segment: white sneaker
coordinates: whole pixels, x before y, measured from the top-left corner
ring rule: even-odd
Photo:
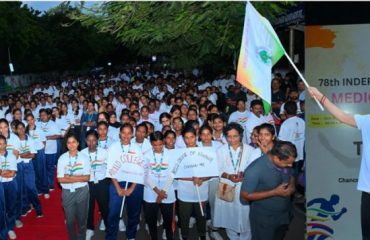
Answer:
[[[166,233],[166,232],[164,229],[162,235],[162,240],[167,240]]]
[[[104,231],[106,230],[105,223],[104,225],[104,221],[105,220],[101,219],[99,227],[99,230]]]
[[[12,230],[8,231],[8,233],[9,239],[13,240],[17,238],[17,237],[14,231]]]
[[[148,224],[145,224],[145,229],[148,233],[149,231],[149,229]]]
[[[211,231],[210,236],[212,239],[217,240],[223,240],[223,237],[216,231]]]
[[[23,227],[23,223],[19,220],[16,220],[15,223],[16,228],[22,228]]]
[[[178,228],[179,238],[181,240],[183,240],[181,232],[181,228]]]
[[[158,222],[157,220],[157,227],[161,226],[163,223],[163,219],[161,216]]]
[[[50,195],[48,194],[44,194],[44,198],[47,199],[51,198],[50,197]]]
[[[193,217],[191,217],[189,221],[189,229],[193,228],[194,224],[196,223],[196,219]]]
[[[126,226],[123,220],[121,219],[119,222],[119,231],[124,232],[126,231]]]
[[[93,235],[94,237],[94,231],[90,229],[89,228],[86,232],[86,240],[90,240],[92,237]]]

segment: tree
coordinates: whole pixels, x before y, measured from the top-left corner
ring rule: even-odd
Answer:
[[[167,57],[173,65],[181,67],[191,67],[206,64],[214,64],[227,62],[231,65],[232,60],[239,50],[241,40],[245,9],[245,2],[103,2],[87,8],[83,3],[74,11],[69,14],[71,18],[80,22],[85,26],[93,26],[100,32],[109,33],[124,45],[137,51],[141,56],[162,55]],[[290,3],[257,2],[253,5],[265,16],[272,18],[284,11],[284,7]]]

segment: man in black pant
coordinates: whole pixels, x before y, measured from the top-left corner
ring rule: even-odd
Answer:
[[[295,186],[292,168],[292,165],[297,156],[296,147],[291,142],[277,141],[268,154],[262,156],[254,161],[245,171],[244,178],[241,189],[241,199],[250,203],[250,212],[249,216],[250,220],[252,236],[252,240],[283,240],[289,224],[292,218],[292,206],[290,196],[295,192]]]

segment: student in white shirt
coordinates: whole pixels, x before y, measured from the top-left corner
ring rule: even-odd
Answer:
[[[103,219],[106,224],[108,221],[109,191],[110,180],[106,178],[107,161],[108,153],[105,149],[98,147],[97,140],[98,142],[98,133],[94,130],[89,130],[86,134],[86,141],[87,147],[80,152],[84,154],[89,158],[91,169],[89,184],[89,190],[90,194],[89,203],[89,211],[88,215],[87,226],[86,239],[90,239],[94,234],[94,216],[95,202],[97,202],[100,211]]]
[[[66,138],[68,151],[60,156],[57,167],[57,175],[58,181],[61,185],[62,189],[62,202],[65,214],[66,224],[68,235],[70,240],[79,239],[86,239],[86,228],[88,215],[89,199],[89,191],[88,182],[90,179],[91,166],[88,157],[84,154],[78,151],[79,141],[74,135],[68,135]],[[76,230],[76,223],[77,225],[77,233]]]
[[[48,183],[47,173],[46,169],[45,150],[46,138],[41,128],[36,126],[36,121],[35,117],[31,114],[26,115],[26,120],[28,124],[26,128],[26,132],[35,142],[35,147],[37,152],[36,157],[33,161],[34,168],[35,172],[35,180],[38,193],[42,194],[46,194],[49,192]]]
[[[148,134],[148,128],[146,124],[144,123],[142,123],[136,126],[135,137],[131,139],[131,144],[136,144],[140,149],[143,155],[152,149],[152,146],[149,140],[146,138]]]
[[[45,152],[46,166],[47,170],[48,180],[49,189],[52,191],[55,185],[54,182],[54,178],[55,166],[57,159],[57,142],[56,140],[60,138],[60,130],[58,126],[50,119],[51,115],[49,110],[43,109],[40,112],[40,121],[36,127],[41,128],[46,138]],[[45,194],[44,197],[49,198],[49,194]]]
[[[280,129],[278,139],[284,141],[288,141],[292,143],[296,146],[297,150],[297,158],[294,164],[295,171],[296,177],[300,171],[301,172],[303,166],[304,156],[305,131],[305,123],[303,119],[297,117],[297,107],[296,103],[292,101],[286,102],[284,107],[285,111],[285,114],[287,118],[282,124]]]
[[[250,116],[245,124],[245,137],[243,140],[244,143],[250,144],[251,140],[250,141],[250,137],[254,128],[257,126],[267,122],[267,121],[264,115],[263,114],[263,104],[261,100],[253,100],[251,103],[251,112]]]
[[[98,121],[97,127],[98,139],[97,143],[99,148],[102,148],[106,150],[115,142],[113,139],[108,136],[108,129],[109,125],[107,122],[103,121],[99,122]]]
[[[34,209],[35,207],[37,217],[39,218],[43,216],[40,201],[38,197],[38,193],[36,188],[35,177],[35,173],[34,168],[32,163],[36,153],[37,153],[36,149],[35,142],[30,136],[26,134],[26,129],[24,123],[18,122],[16,126],[18,136],[20,140],[21,145],[19,158],[22,162],[23,166],[23,181],[22,186],[23,184],[24,193],[26,197],[22,197],[21,202],[22,214],[26,214],[30,210],[31,203]]]
[[[228,238],[234,240],[251,240],[251,233],[249,219],[249,205],[242,205],[239,198],[241,186],[244,177],[243,174],[248,165],[253,161],[252,156],[254,150],[251,146],[242,143],[243,135],[243,129],[238,123],[230,123],[224,130],[228,143],[222,146],[217,152],[219,164],[218,164],[220,176],[220,183],[235,187],[235,193],[233,201],[229,202],[216,197],[215,204],[215,209],[213,217],[213,223],[215,227],[220,227],[225,228]]]
[[[16,239],[16,235],[14,231],[15,224],[17,212],[17,201],[15,201],[17,198],[17,189],[18,191],[17,183],[15,179],[16,171],[17,173],[17,168],[16,157],[12,154],[6,149],[7,143],[7,138],[0,134],[0,180],[2,183],[4,191],[5,201],[2,203],[6,203],[5,204],[6,227],[5,232],[6,230],[10,239]],[[5,229],[1,229],[2,232]]]
[[[235,122],[241,125],[241,126],[245,126],[246,123],[251,113],[247,110],[245,106],[245,102],[242,100],[238,100],[236,104],[237,110],[230,115],[229,120],[228,122],[231,123],[231,122]]]
[[[179,211],[181,222],[180,224],[181,228],[181,235],[184,240],[189,239],[189,223],[191,215],[194,209],[195,211],[198,234],[202,240],[206,239],[206,217],[201,215],[201,210],[199,205],[199,201],[195,185],[198,185],[200,194],[200,200],[205,203],[208,199],[208,178],[202,178],[194,177],[192,178],[182,178],[178,179],[177,185],[177,189],[179,205]],[[187,148],[197,147],[197,137],[196,130],[192,127],[188,126],[182,131],[185,143]]]
[[[107,134],[109,138],[113,139],[115,141],[119,141],[119,128],[111,127],[113,126],[108,126],[108,130]],[[99,122],[103,121],[108,123],[109,117],[108,113],[104,112],[102,112],[98,114],[98,122]]]
[[[150,235],[152,240],[158,239],[157,228],[157,221],[158,211],[160,211],[163,217],[163,226],[165,230],[167,240],[172,240],[173,238],[172,224],[174,211],[174,204],[176,200],[173,184],[173,179],[169,170],[170,153],[164,146],[164,135],[158,131],[150,135],[150,140],[152,149],[144,155],[144,159],[147,165],[147,171],[144,192],[144,212],[147,225],[148,223]]]
[[[186,147],[183,136],[182,137],[182,132],[184,124],[184,123],[181,117],[176,117],[172,119],[172,126],[176,134],[176,143],[175,147],[178,148],[184,148]]]
[[[106,231],[106,240],[113,240],[117,238],[118,226],[119,225],[121,206],[124,195],[125,197],[125,205],[127,204],[128,223],[127,225],[126,236],[128,240],[135,239],[137,231],[137,227],[140,221],[141,203],[142,205],[144,187],[142,184],[128,183],[127,188],[125,190],[126,182],[124,179],[123,173],[119,171],[114,175],[111,174],[115,162],[119,161],[122,156],[127,153],[135,154],[140,160],[142,157],[141,150],[137,145],[130,142],[133,135],[133,128],[130,124],[126,123],[120,127],[120,141],[113,143],[108,150],[108,156],[107,177],[112,179],[112,181],[109,187],[109,206],[108,225]]]
[[[225,125],[225,120],[221,115],[217,114],[213,117],[211,118],[213,131],[213,138],[214,140],[219,142],[223,145],[224,143],[225,145],[227,141],[225,136],[223,132]]]

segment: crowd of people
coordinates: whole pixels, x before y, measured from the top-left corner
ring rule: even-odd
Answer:
[[[22,217],[35,210],[38,219],[44,216],[39,197],[55,201],[50,193],[57,187],[62,187],[62,203],[69,239],[91,239],[96,227],[105,232],[105,240],[116,239],[118,231],[125,231],[127,239],[135,239],[141,219],[145,220],[145,225],[151,239],[174,239],[176,233],[181,240],[192,239],[189,230],[194,224],[200,239],[223,239],[220,230],[224,228],[229,239],[253,240],[283,239],[292,217],[292,199],[304,193],[302,181],[298,184],[304,173],[304,142],[305,138],[304,105],[305,91],[303,83],[290,74],[276,74],[272,80],[272,103],[270,112],[266,112],[260,98],[240,85],[232,74],[221,74],[213,81],[206,81],[198,71],[186,77],[183,72],[164,70],[153,74],[137,66],[115,74],[69,76],[60,80],[37,83],[25,91],[7,94],[0,99],[0,239],[16,239],[16,228],[22,227]],[[198,177],[173,179],[169,165],[172,149],[193,148],[210,148],[216,152],[219,176],[211,178]],[[145,161],[147,169],[144,185],[124,181],[124,177],[110,174],[106,167],[123,153],[133,153]],[[99,209],[101,220],[99,226],[94,226],[94,214],[95,204]],[[122,198],[125,197],[125,218],[120,217]],[[199,198],[206,214],[201,213]],[[159,232],[159,225],[163,225],[163,234]],[[195,189],[196,184],[199,188],[199,197]]]

